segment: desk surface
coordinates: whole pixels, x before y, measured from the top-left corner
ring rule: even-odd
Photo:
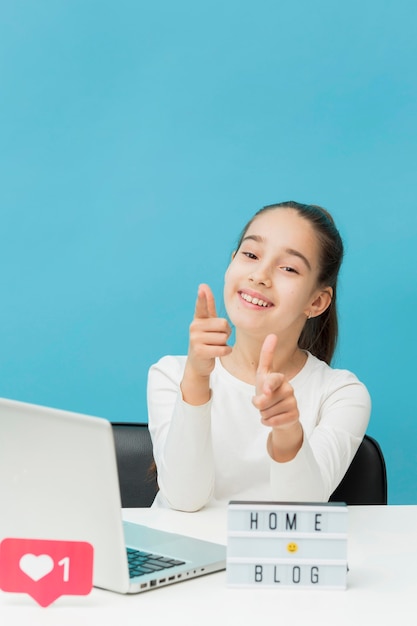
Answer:
[[[282,620],[285,625],[345,625],[372,623],[392,623],[401,616],[414,614],[417,589],[417,506],[361,506],[349,508],[348,560],[349,564],[348,587],[347,591],[313,590],[237,589],[226,587],[226,575],[224,571],[133,596],[124,596],[96,589],[87,597],[62,597],[46,609],[42,609],[28,596],[0,593],[0,623],[9,626],[22,625],[85,626],[97,623],[102,626],[122,624],[140,626],[144,619],[152,618],[157,626],[164,624],[187,626],[193,624],[236,623],[240,626],[268,624]],[[226,544],[226,510],[222,508],[210,508],[197,513],[184,513],[160,509],[125,509],[122,516],[127,520]]]

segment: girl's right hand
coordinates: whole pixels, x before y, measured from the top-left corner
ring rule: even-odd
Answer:
[[[188,356],[181,387],[184,400],[191,404],[202,404],[208,401],[210,396],[209,377],[215,365],[215,357],[221,357],[231,353],[232,348],[226,344],[232,329],[226,319],[217,317],[214,297],[209,285],[203,284],[199,286],[195,309],[194,318],[190,326],[189,345]]]

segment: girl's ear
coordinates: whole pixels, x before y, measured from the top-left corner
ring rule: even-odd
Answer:
[[[327,310],[331,303],[333,296],[333,287],[328,286],[316,293],[314,299],[306,313],[307,318],[317,317]]]

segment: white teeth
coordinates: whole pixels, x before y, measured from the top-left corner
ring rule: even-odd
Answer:
[[[241,297],[246,301],[253,304],[263,307],[267,307],[269,305],[261,299],[255,298],[257,297],[252,298],[252,297],[245,293],[241,293]]]

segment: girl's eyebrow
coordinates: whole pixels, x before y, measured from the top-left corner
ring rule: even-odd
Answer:
[[[253,240],[260,243],[264,241],[264,238],[258,235],[247,235],[242,239],[242,243],[247,240]]]
[[[311,265],[308,259],[300,252],[292,248],[287,248],[283,251],[287,254],[298,257],[303,261],[307,268],[311,271]],[[264,238],[258,235],[247,235],[242,239],[242,243],[247,240],[251,240],[255,241],[259,243],[264,243]]]
[[[285,251],[286,253],[297,257],[301,259],[310,271],[312,270],[311,265],[307,258],[301,253],[300,252],[296,250],[291,248],[287,248]]]

